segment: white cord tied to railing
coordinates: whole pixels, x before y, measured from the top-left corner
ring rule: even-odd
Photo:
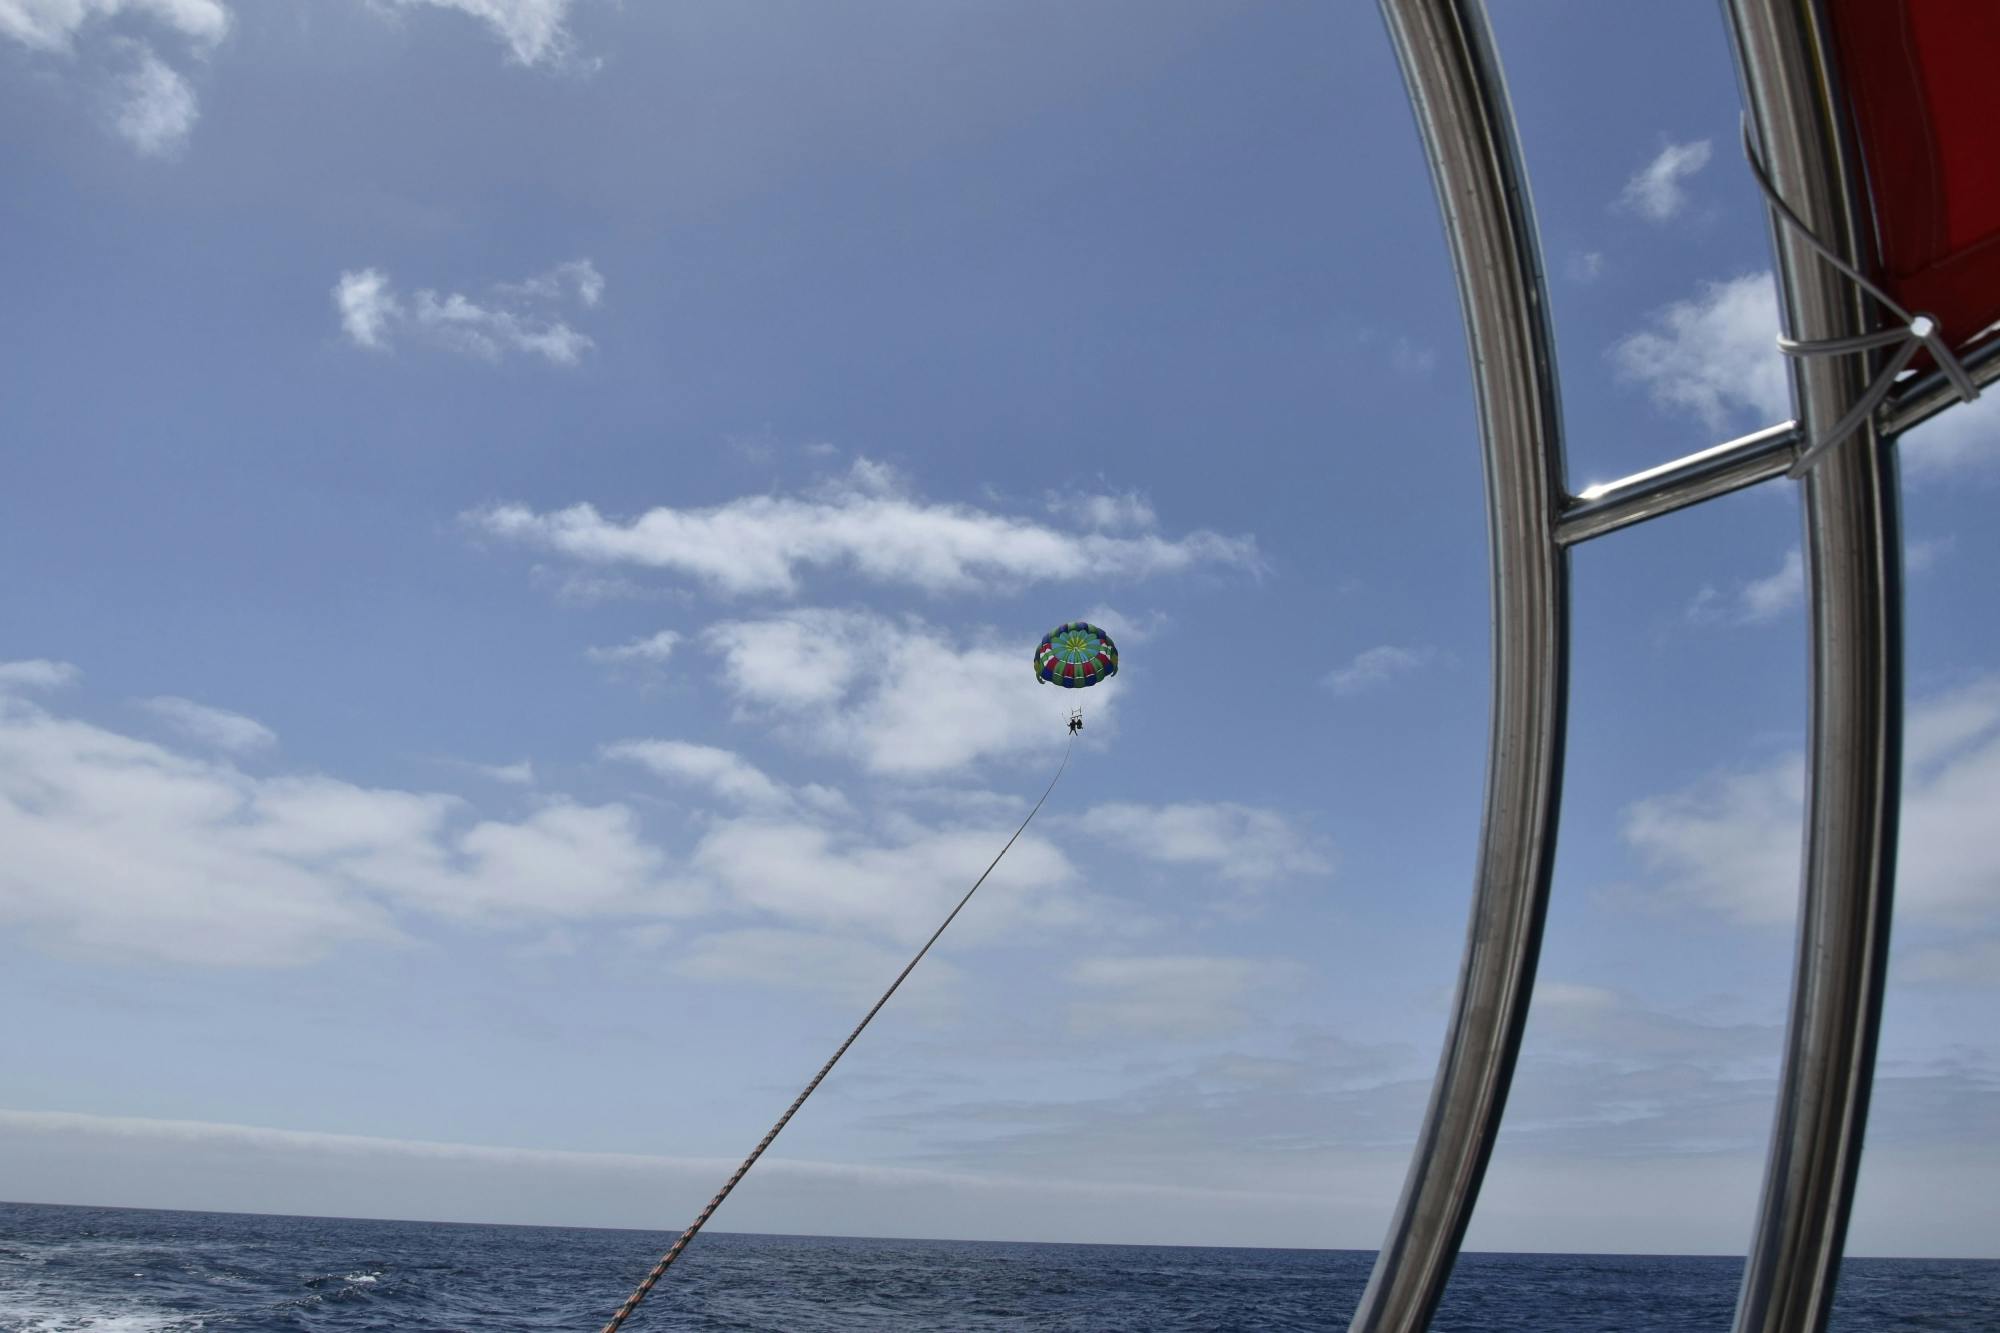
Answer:
[[[1807,439],[1787,473],[1792,479],[1804,476],[1826,452],[1849,436],[1882,405],[1894,388],[1898,378],[1920,351],[1928,351],[1964,403],[1976,400],[1981,391],[1944,338],[1940,321],[1926,313],[1913,313],[1824,244],[1780,196],[1752,145],[1747,120],[1743,130],[1743,147],[1747,161],[1769,207],[1821,257],[1873,297],[1900,321],[1901,326],[1850,337],[1815,340],[1776,339],[1779,352],[1790,357],[1860,354],[1895,345],[1897,349],[1852,407],[1832,426]]]

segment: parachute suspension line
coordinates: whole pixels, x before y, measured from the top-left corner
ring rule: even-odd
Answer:
[[[1054,777],[1019,827],[946,918],[746,1158],[605,1325],[601,1333],[616,1333],[709,1219],[874,1018],[963,909],[1039,812],[1064,773],[1075,744],[1073,732]]]

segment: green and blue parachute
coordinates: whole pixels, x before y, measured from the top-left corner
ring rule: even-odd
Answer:
[[[1082,688],[1098,684],[1118,671],[1118,651],[1110,636],[1101,628],[1085,622],[1066,622],[1044,636],[1034,655],[1035,674],[1041,681],[1067,688]]]

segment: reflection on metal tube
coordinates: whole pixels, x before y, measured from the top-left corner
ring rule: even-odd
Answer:
[[[1804,480],[1805,556],[1811,611],[1811,692],[1805,859],[1797,958],[1784,1064],[1761,1200],[1736,1313],[1736,1333],[1819,1333],[1828,1320],[1862,1146],[1876,1047],[1891,910],[1900,760],[1901,698],[1900,554],[1893,461],[1870,422],[1820,460]],[[1743,87],[1762,154],[1782,195],[1824,243],[1858,261],[1866,228],[1851,145],[1845,136],[1824,15],[1812,0],[1727,0]],[[1779,283],[1790,335],[1800,339],[1846,338],[1871,329],[1856,288],[1783,227],[1776,235]],[[1802,425],[1810,438],[1838,419],[1865,389],[1866,369],[1857,357],[1795,361],[1791,369]]]
[[[1802,436],[1795,423],[1786,422],[1616,481],[1586,488],[1565,508],[1558,529],[1558,541],[1567,546],[1786,474]]]
[[[1437,1305],[1470,1218],[1498,1129],[1527,1016],[1543,928],[1558,814],[1567,684],[1567,557],[1553,537],[1563,493],[1561,432],[1554,355],[1534,223],[1505,89],[1478,0],[1383,0],[1384,15],[1403,68],[1432,169],[1461,293],[1484,450],[1493,584],[1493,701],[1484,816],[1467,941],[1449,1031],[1402,1197],[1351,1327],[1369,1333],[1424,1329]]]

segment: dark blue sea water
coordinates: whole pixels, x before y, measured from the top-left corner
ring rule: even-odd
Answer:
[[[521,1333],[597,1329],[672,1239],[668,1233],[419,1223],[0,1204],[0,1333],[182,1333],[194,1330],[377,1330]],[[1373,1260],[1368,1252],[886,1240],[704,1233],[626,1328],[630,1330],[1290,1330],[1344,1328]],[[1727,1328],[1741,1261],[1708,1257],[1478,1254],[1463,1257],[1434,1327],[1440,1333],[1629,1333]],[[2000,1331],[2000,1262],[1854,1259],[1844,1269],[1832,1327],[1849,1333],[1884,1330]]]

